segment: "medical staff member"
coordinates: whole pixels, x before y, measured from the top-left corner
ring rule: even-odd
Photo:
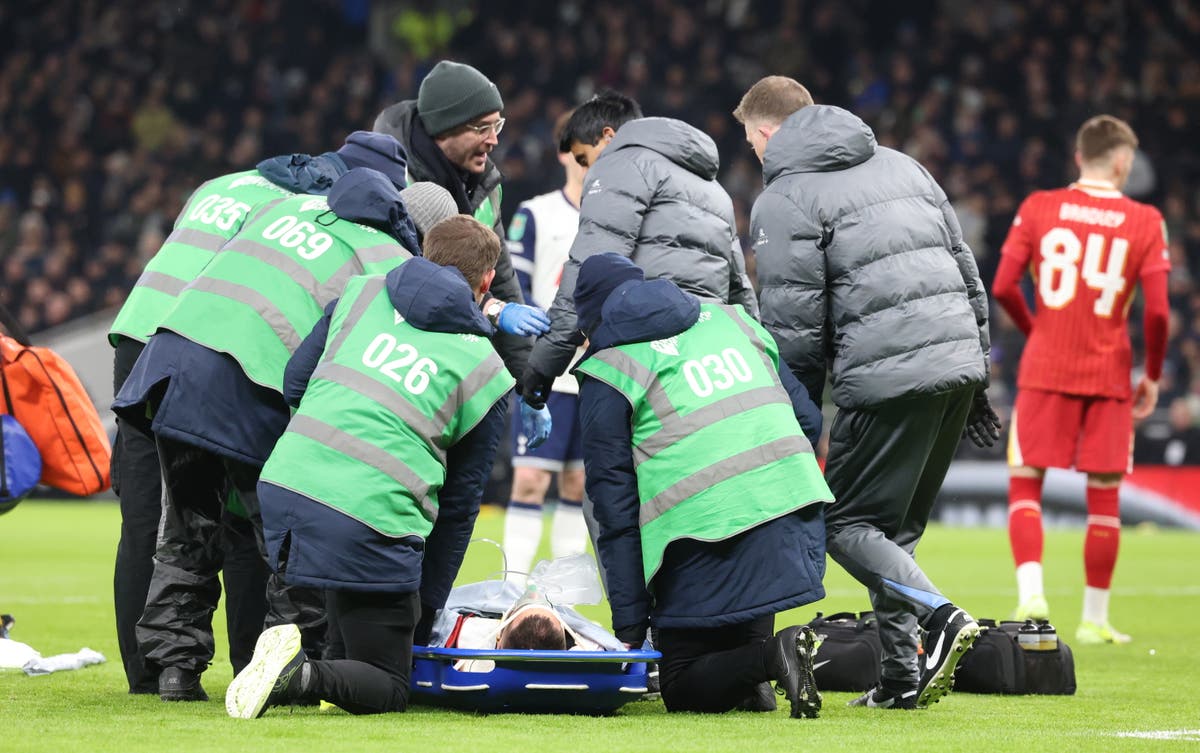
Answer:
[[[645,281],[643,270],[621,254],[600,254],[584,259],[573,295],[578,321],[591,343],[575,373],[581,377],[580,402],[587,491],[593,501],[615,635],[629,646],[640,645],[648,627],[656,629],[662,699],[669,711],[722,712],[751,700],[762,682],[773,680],[790,701],[792,717],[816,717],[822,705],[811,667],[815,636],[807,626],[791,626],[772,636],[775,613],[823,599],[824,549],[823,506],[832,499],[809,444],[820,434],[820,413],[779,356],[773,339],[742,306],[705,303],[667,279]]]
[[[387,274],[352,278],[332,313],[323,317],[289,362],[288,384],[306,388],[287,392],[297,411],[262,471],[259,492],[271,565],[288,582],[327,590],[330,619],[340,628],[346,659],[307,660],[297,625],[279,625],[262,633],[250,665],[234,679],[226,694],[226,710],[235,718],[256,718],[271,706],[298,700],[327,700],[356,715],[405,711],[408,701],[414,635],[421,620],[425,635],[446,599],[463,559],[504,424],[505,399],[515,383],[489,340],[495,331],[477,306],[493,279],[501,244],[493,231],[469,216],[457,215],[438,224],[425,237],[425,259],[412,259]]]

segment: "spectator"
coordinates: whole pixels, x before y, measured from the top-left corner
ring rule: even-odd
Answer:
[[[1181,244],[1186,269],[1200,263],[1200,155],[1192,132],[1200,106],[1200,8],[1184,3],[1097,4],[1090,25],[1078,25],[1064,4],[996,0],[948,15],[939,3],[869,3],[849,8],[831,0],[758,3],[612,2],[599,21],[574,6],[501,3],[408,3],[406,20],[372,18],[373,38],[334,2],[186,4],[172,9],[125,0],[83,6],[48,0],[21,14],[0,8],[0,39],[7,53],[0,63],[0,255],[8,304],[34,331],[46,327],[43,308],[23,282],[40,273],[40,250],[13,263],[20,219],[32,211],[48,229],[68,214],[77,245],[67,266],[72,277],[100,258],[105,282],[93,276],[88,310],[111,304],[132,286],[143,263],[127,264],[146,225],[163,235],[193,185],[286,149],[321,151],[325,135],[369,127],[371,115],[384,106],[415,95],[420,81],[440,56],[467,62],[492,74],[513,116],[493,157],[501,165],[509,148],[519,144],[528,173],[520,186],[506,184],[504,202],[512,206],[555,187],[554,152],[547,136],[566,103],[578,102],[605,85],[644,100],[649,116],[671,114],[710,133],[721,157],[720,179],[739,209],[751,205],[762,183],[742,178],[758,168],[736,130],[709,124],[726,118],[742,89],[767,72],[802,73],[820,101],[861,111],[882,145],[911,150],[946,188],[957,208],[984,197],[987,242],[978,248],[981,277],[990,280],[1019,196],[1067,182],[1071,161],[1067,137],[1085,116],[1111,110],[1143,135],[1144,155],[1157,176],[1152,193],[1134,198],[1167,208],[1170,237]],[[1172,304],[1187,322],[1168,341],[1168,362],[1179,365],[1174,392],[1164,392],[1164,402],[1183,395],[1200,367],[1200,356],[1183,348],[1192,336],[1193,282],[1172,292]],[[173,133],[151,153],[132,128],[140,114],[173,115]],[[1015,353],[992,383],[1015,387]],[[79,225],[70,206],[77,199],[81,184],[86,225]],[[1140,349],[1140,318],[1135,309],[1130,328]],[[747,212],[738,211],[738,231],[746,244]],[[690,75],[679,87],[679,69]]]
[[[1183,397],[1174,399],[1169,405],[1167,422],[1156,422],[1144,429],[1143,440],[1138,443],[1135,460],[1138,464],[1175,466],[1200,464],[1200,427],[1197,427],[1193,408],[1187,399]]]

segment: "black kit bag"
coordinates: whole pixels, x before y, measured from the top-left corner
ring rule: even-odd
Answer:
[[[836,613],[827,617],[820,613],[808,624],[814,631],[820,644],[814,656],[814,671],[817,687],[822,690],[863,692],[880,682],[882,649],[878,631],[878,625],[873,612],[868,611],[858,615],[848,612]]]
[[[1069,646],[1062,640],[1056,638],[1053,649],[1041,650],[1023,650],[1025,662],[1026,687],[1025,692],[1030,694],[1069,695],[1075,694],[1077,687],[1073,654]],[[999,625],[999,629],[1009,634],[1015,642],[1022,623],[1015,621],[1002,621]]]
[[[954,691],[959,692],[991,694],[1026,694],[1026,671],[1025,652],[1018,643],[1015,635],[999,628],[994,620],[980,619],[981,633],[973,645],[959,661],[954,677]]]
[[[1069,645],[1057,639],[1054,648],[1045,650],[1026,650],[1018,643],[1018,632],[1023,622],[980,620],[979,624],[987,629],[960,661],[955,677],[954,689],[961,692],[1025,694],[1073,695],[1077,688],[1073,655]]]

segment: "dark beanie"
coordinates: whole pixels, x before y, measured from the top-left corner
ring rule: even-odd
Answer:
[[[472,66],[450,61],[440,61],[420,83],[417,101],[418,114],[428,134],[436,136],[467,123],[476,117],[503,109],[503,103],[497,87],[486,77]]]
[[[404,188],[407,184],[406,175],[407,155],[403,147],[393,136],[369,131],[355,131],[347,137],[345,143],[337,152],[350,169],[361,167],[377,170],[387,176],[397,188]]]
[[[582,263],[577,279],[574,296],[578,327],[589,336],[600,323],[602,307],[612,292],[620,285],[631,280],[641,281],[645,279],[643,270],[625,256],[611,252],[590,256]]]

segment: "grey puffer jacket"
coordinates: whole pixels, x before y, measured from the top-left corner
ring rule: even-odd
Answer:
[[[757,319],[758,305],[745,269],[745,261],[736,229],[732,200],[716,179],[719,163],[716,147],[710,136],[680,120],[652,117],[634,120],[623,125],[586,175],[578,230],[550,314],[552,330],[536,342],[530,362],[542,375],[556,375],[564,372],[582,338],[577,329],[573,298],[580,263],[594,254],[613,252],[623,254],[645,270],[646,279],[668,278],[684,290],[705,300],[740,304]]]
[[[765,189],[752,210],[751,235],[756,253],[762,322],[778,342],[781,354],[816,401],[820,399],[827,367],[832,360],[832,398],[840,408],[862,408],[900,397],[941,392],[986,380],[989,343],[986,293],[972,255],[944,191],[919,163],[898,151],[877,146],[872,131],[861,119],[839,107],[812,105],[793,113],[770,139],[764,155]]]

